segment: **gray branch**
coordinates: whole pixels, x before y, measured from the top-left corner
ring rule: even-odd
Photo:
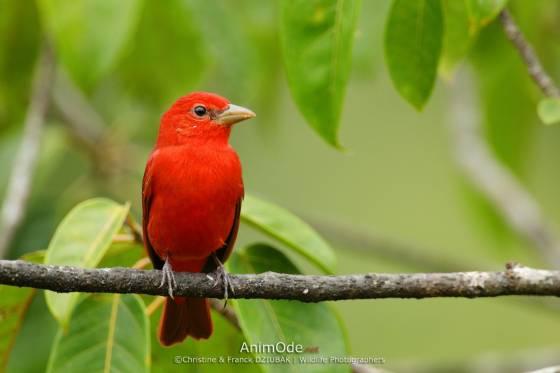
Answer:
[[[458,161],[470,180],[489,201],[503,217],[510,227],[535,248],[543,259],[555,267],[560,267],[560,240],[553,224],[546,219],[537,201],[508,168],[498,160],[484,139],[479,124],[480,120],[474,100],[474,90],[471,83],[472,79],[467,70],[464,75],[458,77],[457,85],[454,91],[450,120],[456,145],[455,148]]]
[[[505,272],[464,272],[397,274],[377,274],[373,273],[335,276],[297,275],[268,272],[260,274],[229,275],[234,291],[229,298],[262,299],[283,299],[315,302],[335,300],[393,298],[476,297],[492,297],[513,295],[560,296],[560,271],[535,269],[508,263]],[[167,289],[160,287],[161,271],[155,270],[142,270],[127,268],[112,268],[88,269],[64,266],[35,264],[23,261],[0,260],[0,284],[23,287],[29,287],[60,292],[117,293],[132,293],[154,295],[166,295]],[[180,296],[223,298],[223,287],[211,273],[175,273],[177,284],[175,295]]]
[[[0,258],[5,257],[10,244],[24,216],[27,202],[31,187],[31,183],[37,160],[43,127],[49,104],[51,89],[54,78],[54,63],[51,50],[45,44],[35,70],[29,107],[26,114],[22,139],[20,146],[16,154],[9,180],[6,193],[0,214]]]
[[[504,9],[499,16],[500,21],[506,35],[518,51],[528,69],[529,74],[546,96],[553,97],[560,97],[560,91],[546,71],[543,67],[530,43],[525,38],[523,34],[507,9]]]

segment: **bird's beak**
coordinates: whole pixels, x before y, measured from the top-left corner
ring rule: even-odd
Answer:
[[[227,109],[217,114],[215,119],[214,119],[216,123],[227,126],[230,126],[238,122],[252,118],[256,116],[254,112],[246,108],[232,104],[230,104]]]

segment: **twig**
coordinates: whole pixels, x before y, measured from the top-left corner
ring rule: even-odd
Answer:
[[[235,313],[232,308],[228,307],[224,307],[223,301],[216,299],[211,299],[210,302],[212,309],[221,315],[233,326],[240,331],[241,327],[238,319]]]
[[[24,216],[27,202],[31,188],[31,183],[37,161],[43,126],[49,104],[52,84],[54,79],[54,63],[52,52],[45,42],[35,69],[32,87],[31,101],[26,114],[22,141],[15,157],[4,201],[0,215],[0,258],[5,257],[14,236]]]
[[[57,77],[53,95],[53,100],[56,107],[71,130],[72,135],[78,139],[94,153],[98,153],[100,144],[104,141],[105,133],[107,126],[101,116],[91,105],[88,100],[81,91],[72,81],[62,69]]]
[[[504,9],[499,16],[502,26],[506,35],[518,51],[528,69],[529,74],[546,96],[553,97],[560,97],[560,89],[556,86],[551,78],[543,67],[530,43],[525,38],[523,34],[507,9]]]
[[[299,300],[305,302],[316,302],[332,300],[400,298],[464,297],[469,298],[516,295],[560,296],[560,271],[535,269],[510,264],[504,272],[462,272],[440,273],[386,274],[360,274],[336,276],[297,275],[268,272],[256,274],[230,275],[230,281],[235,291],[229,298],[262,299],[278,299]],[[0,260],[0,284],[51,290],[56,292],[129,293],[156,295],[167,295],[167,289],[160,287],[162,271],[118,268],[87,269],[67,266],[43,265],[20,261]],[[223,288],[209,274],[176,272],[175,275],[178,285],[174,293],[179,296],[218,298],[223,298]]]
[[[468,82],[473,81],[467,76],[460,76],[455,87],[452,105],[451,123],[456,144],[455,148],[458,161],[471,181],[487,198],[501,214],[507,223],[522,237],[535,247],[543,259],[555,267],[560,267],[560,241],[551,224],[545,218],[538,203],[534,198],[515,177],[494,155],[480,133],[479,120],[473,98],[473,89]]]
[[[113,176],[124,170],[129,171],[129,165],[134,162],[127,162],[134,157],[128,154],[133,148],[124,143],[120,144],[111,138],[108,130],[110,127],[81,90],[70,78],[63,69],[60,69],[53,91],[54,106],[66,127],[70,136],[84,149],[88,152],[96,171],[104,177]]]

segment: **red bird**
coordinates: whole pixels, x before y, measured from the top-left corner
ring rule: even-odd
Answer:
[[[173,272],[208,272],[216,270],[224,284],[226,299],[228,283],[222,264],[232,252],[239,225],[239,215],[244,191],[240,161],[236,152],[228,143],[232,125],[255,116],[252,111],[229,103],[227,99],[211,93],[195,92],[178,99],[162,117],[157,141],[147,163],[143,179],[142,191],[143,213],[143,232],[146,249],[155,268],[163,271],[161,287],[167,284],[170,297],[166,298],[159,328],[159,339],[162,345],[167,346],[181,342],[189,335],[196,339],[209,338],[213,329],[208,300],[204,298],[173,297],[174,277]]]

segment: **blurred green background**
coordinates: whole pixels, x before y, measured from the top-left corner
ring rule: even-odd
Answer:
[[[159,116],[179,96],[193,90],[213,91],[257,112],[257,119],[236,126],[231,141],[241,157],[247,191],[285,207],[319,226],[325,221],[369,233],[387,243],[395,243],[416,254],[425,254],[454,263],[459,270],[501,270],[506,260],[546,267],[527,244],[518,238],[467,181],[455,161],[449,121],[450,99],[454,78],[439,81],[424,112],[418,113],[393,90],[383,59],[383,32],[390,1],[363,1],[354,49],[353,66],[342,115],[340,137],[344,150],[339,152],[322,141],[306,124],[292,100],[281,63],[276,21],[278,14],[276,1],[172,1],[163,6],[147,0],[135,12],[137,19],[117,61],[97,78],[85,70],[83,80],[75,85],[102,118],[102,132],[93,144],[97,149],[88,148],[56,108],[50,110],[40,149],[40,157],[25,218],[12,244],[9,257],[15,258],[26,252],[45,248],[59,220],[78,202],[94,196],[107,196],[119,201],[131,201],[135,215],[140,218],[140,192],[143,169],[157,133]],[[501,371],[538,367],[549,357],[560,356],[560,318],[557,311],[533,298],[501,298],[497,299],[363,300],[334,303],[347,327],[353,356],[381,356],[387,360],[385,367],[397,371]],[[512,45],[506,40],[499,25],[491,24],[481,32],[465,63],[473,64],[479,89],[486,136],[498,155],[532,192],[551,221],[560,221],[560,179],[557,162],[560,158],[560,126],[542,126],[534,109],[540,97]],[[0,196],[4,195],[8,177],[21,136],[33,69],[43,36],[40,12],[49,12],[45,2],[2,0],[0,4]],[[552,0],[533,2],[520,0],[509,3],[512,11],[553,77],[560,78],[560,2]],[[10,363],[11,371],[41,371],[48,356],[48,347],[56,328],[39,296],[32,307]],[[337,273],[435,271],[405,257],[389,259],[372,248],[359,247],[327,233],[340,259]],[[242,227],[238,245],[251,241],[257,233]],[[112,30],[101,30],[109,38]]]

